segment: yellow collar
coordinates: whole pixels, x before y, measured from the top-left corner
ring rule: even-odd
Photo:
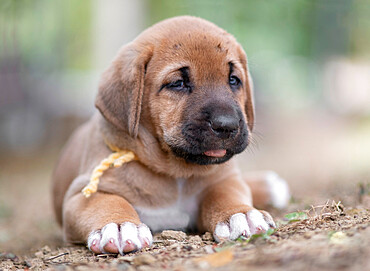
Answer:
[[[99,165],[95,167],[91,175],[89,183],[82,190],[83,195],[87,198],[91,196],[91,194],[97,191],[100,178],[106,170],[112,167],[118,168],[124,164],[137,159],[136,155],[132,151],[122,150],[115,146],[111,144],[105,140],[106,145],[114,152],[101,161]]]

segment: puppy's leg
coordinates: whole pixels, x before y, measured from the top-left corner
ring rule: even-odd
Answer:
[[[141,223],[138,215],[132,206],[123,198],[116,195],[97,192],[89,198],[85,198],[81,193],[75,195],[71,197],[65,202],[63,207],[64,211],[63,216],[64,234],[66,241],[72,242],[87,243],[89,249],[95,253],[125,253],[143,248],[151,245],[153,239],[150,230],[145,224]]]
[[[200,226],[203,230],[212,232],[216,241],[229,240],[234,240],[241,236],[249,237],[251,235],[267,231],[271,227],[276,227],[270,214],[264,211],[260,211],[252,207],[251,193],[249,187],[241,180],[228,180],[216,184],[208,188],[204,193],[200,208]]]
[[[283,179],[276,173],[272,171],[261,171],[259,172],[252,172],[248,173],[244,176],[244,180],[246,181],[252,192],[253,204],[259,208],[265,208],[271,206],[280,209],[285,208],[288,204],[290,197],[290,193],[289,188],[287,182]]]

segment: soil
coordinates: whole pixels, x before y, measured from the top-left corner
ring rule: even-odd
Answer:
[[[248,240],[240,240],[216,244],[209,232],[202,235],[188,235],[182,232],[168,231],[155,235],[153,247],[122,256],[110,255],[94,255],[85,248],[80,246],[63,246],[53,250],[48,245],[38,249],[33,255],[23,256],[7,253],[0,254],[0,270],[15,270],[19,269],[32,270],[92,270],[96,269],[121,270],[193,270],[197,269],[212,270],[315,270],[370,270],[370,256],[370,211],[363,208],[345,208],[339,203],[333,202],[294,214],[297,218],[276,221],[281,225],[271,234],[255,236]]]

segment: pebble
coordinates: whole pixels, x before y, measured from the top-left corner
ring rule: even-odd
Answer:
[[[207,254],[211,254],[215,252],[213,246],[212,245],[208,245],[204,247],[204,249]]]
[[[199,235],[195,235],[193,236],[189,236],[188,240],[189,240],[190,243],[199,244],[200,244],[204,241],[202,239]]]
[[[0,253],[0,260],[5,260],[9,259],[13,261],[18,259],[18,258],[15,254],[11,253]]]
[[[42,247],[41,250],[44,254],[50,253],[51,251],[50,247],[46,245],[47,246]]]
[[[340,244],[344,244],[344,243],[348,242],[348,238],[346,234],[346,233],[339,231],[335,233],[330,237],[330,243],[338,245]]]
[[[170,239],[180,241],[182,241],[186,239],[186,233],[185,233],[181,231],[166,230],[161,233],[161,238],[166,240]]]
[[[211,233],[209,232],[207,232],[202,235],[202,239],[205,241],[213,241],[213,237]]]
[[[123,261],[127,262],[131,262],[129,263],[133,262],[134,258],[133,256],[128,256],[124,255],[126,256],[120,256],[117,258],[119,261],[119,262]]]
[[[42,258],[44,255],[45,254],[41,251],[37,251],[34,255],[38,258]]]

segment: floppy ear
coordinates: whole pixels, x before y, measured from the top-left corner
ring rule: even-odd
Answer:
[[[246,55],[244,51],[240,45],[238,47],[240,61],[243,67],[246,77],[246,81],[244,86],[244,90],[246,94],[245,112],[246,112],[247,117],[247,121],[249,129],[251,132],[253,130],[255,118],[253,90],[253,83],[251,75],[247,67],[247,62]]]
[[[95,105],[99,110],[106,120],[121,130],[128,132],[131,137],[137,137],[144,89],[144,79],[146,66],[150,60],[152,55],[152,50],[148,47],[141,46],[141,48],[133,43],[122,47],[113,61],[106,71],[102,75],[96,100]]]
[[[255,118],[254,102],[253,91],[253,83],[251,75],[249,71],[247,71],[247,85],[245,86],[247,98],[245,108],[247,116],[248,122],[248,126],[251,132],[253,130]]]

